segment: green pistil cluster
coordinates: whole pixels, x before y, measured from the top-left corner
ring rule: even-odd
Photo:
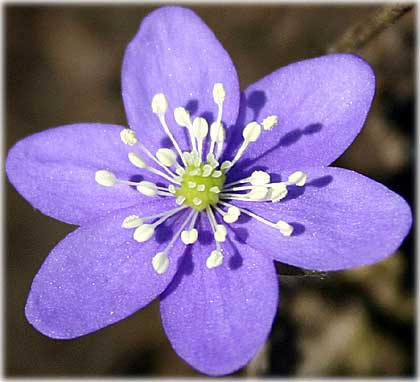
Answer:
[[[209,206],[216,206],[219,200],[219,194],[223,188],[226,177],[223,171],[211,168],[210,164],[200,164],[199,166],[189,165],[185,168],[185,173],[183,174],[180,187],[176,189],[176,193],[177,197],[185,198],[183,204],[187,205],[198,211],[204,210]]]

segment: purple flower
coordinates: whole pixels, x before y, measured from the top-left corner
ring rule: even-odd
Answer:
[[[126,50],[122,72],[122,94],[130,128],[96,123],[75,124],[48,130],[20,141],[10,150],[6,163],[7,174],[15,187],[35,208],[59,220],[80,226],[53,249],[34,279],[25,310],[27,319],[40,332],[52,338],[70,339],[92,332],[126,318],[159,296],[163,326],[176,352],[196,369],[211,375],[230,374],[250,361],[267,339],[278,304],[278,285],[273,260],[308,269],[323,271],[345,269],[374,263],[394,253],[411,227],[411,210],[402,198],[377,182],[352,171],[328,166],[350,145],[362,127],[374,96],[375,78],[371,68],[363,59],[350,54],[333,54],[299,62],[280,69],[260,80],[241,93],[235,69],[229,56],[209,29],[192,11],[178,7],[165,7],[150,13]]]

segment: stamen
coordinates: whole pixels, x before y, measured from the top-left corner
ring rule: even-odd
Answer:
[[[194,215],[195,211],[191,211],[191,213],[187,217],[179,229],[168,244],[164,251],[158,253],[153,257],[152,261],[152,265],[156,272],[160,274],[164,273],[168,269],[169,265],[168,253],[174,244],[185,227]]]
[[[189,113],[185,108],[181,107],[177,107],[174,111],[174,116],[176,123],[182,127],[188,128],[187,129],[189,133],[192,147],[193,151],[197,151],[195,137],[194,139],[193,130],[193,126],[191,120],[190,114]]]
[[[142,157],[137,154],[133,152],[129,152],[128,154],[128,158],[131,164],[141,169],[146,169],[151,172],[162,177],[172,183],[180,184],[180,182],[176,180],[176,176],[172,173],[175,177],[171,177],[159,170],[149,166],[147,164]]]
[[[260,124],[254,121],[247,124],[244,129],[242,134],[244,139],[244,140],[237,153],[232,161],[232,166],[237,163],[237,162],[242,156],[246,150],[249,145],[249,144],[254,142],[258,139],[261,134],[262,129]]]
[[[304,186],[306,182],[307,178],[307,176],[304,172],[300,171],[297,171],[289,176],[288,178],[288,182],[297,186]]]
[[[139,142],[138,141],[136,134],[133,130],[129,129],[123,129],[120,133],[120,137],[123,143],[132,146]]]
[[[117,182],[117,179],[114,173],[111,172],[106,170],[100,170],[95,173],[95,181],[99,184],[103,186],[110,187],[114,186]]]
[[[194,119],[193,126],[193,134],[196,139],[197,139],[198,145],[198,155],[201,161],[202,158],[203,146],[204,139],[207,137],[208,133],[208,129],[209,130],[207,121],[204,118],[198,117]]]
[[[131,215],[127,217],[126,217],[123,222],[122,224],[122,228],[130,229],[132,228],[136,228],[141,225],[143,224],[143,219],[140,218],[136,215]]]
[[[217,235],[217,224],[213,213],[210,207],[206,208],[208,218],[216,241],[216,250],[212,251],[210,256],[209,257],[206,262],[206,266],[209,268],[213,268],[218,266],[222,264],[223,262],[223,256],[220,244],[218,240],[216,239],[222,238]],[[219,229],[219,233],[221,231],[220,227]]]
[[[206,263],[207,268],[211,269],[220,266],[223,262],[223,255],[221,251],[219,250],[214,250],[210,253],[212,254],[207,258]]]
[[[173,166],[176,167],[180,167],[177,161],[177,157],[176,153],[172,150],[167,148],[161,148],[156,152],[156,156],[161,163],[165,166],[169,167]]]
[[[216,211],[220,214],[222,215],[223,219],[226,223],[233,223],[237,221],[240,215],[240,210],[236,206],[232,206],[228,208],[227,212],[223,211],[220,207],[216,206],[215,207]]]
[[[222,118],[223,110],[223,104],[225,99],[226,93],[224,87],[222,83],[216,83],[213,88],[213,101],[217,104],[218,108],[218,112],[216,120],[214,124],[215,124],[214,131],[215,129],[214,136],[210,131],[211,137],[211,144],[210,148],[209,153],[213,153],[216,141],[221,147],[223,145],[224,137],[224,132],[222,136],[223,138],[219,140],[220,130],[224,130],[221,122]],[[222,149],[218,147],[218,153]],[[220,155],[215,155],[218,157]],[[212,132],[212,127],[211,130]]]
[[[171,132],[168,126],[165,118],[165,114],[168,108],[168,104],[165,95],[161,93],[154,95],[152,102],[152,111],[157,115],[162,126],[166,134],[167,134],[176,150],[183,161],[184,161],[181,150],[179,146]],[[185,161],[184,164],[185,166]]]
[[[137,188],[137,191],[147,196],[154,196],[158,193],[158,189],[156,185],[156,184],[153,183],[148,181],[142,181],[140,182],[139,182],[136,188]]]
[[[221,224],[218,224],[216,220],[213,212],[211,207],[207,207],[206,209],[207,213],[213,232],[216,243],[219,242],[224,242],[226,239],[227,231],[225,226]]]
[[[133,236],[134,240],[140,242],[144,242],[150,239],[153,235],[157,226],[161,224],[169,218],[188,206],[181,206],[183,207],[176,208],[172,210],[165,212],[163,216],[155,222],[151,224],[143,224],[138,227],[134,232]],[[143,218],[143,220],[151,218]]]
[[[187,245],[192,244],[196,242],[198,238],[198,230],[194,228],[196,222],[197,216],[198,218],[199,213],[197,210],[194,215],[192,217],[190,225],[188,230],[183,231],[181,234],[181,238],[183,242]]]
[[[280,231],[280,232],[283,236],[288,237],[293,233],[293,226],[284,221],[280,220],[275,223],[269,221],[252,212],[242,208],[237,207],[241,212],[246,214],[267,225]],[[220,203],[228,207],[234,207],[234,206],[228,203],[224,202],[221,201]]]

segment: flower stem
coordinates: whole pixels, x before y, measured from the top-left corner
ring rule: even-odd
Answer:
[[[381,32],[394,23],[405,14],[414,8],[414,4],[400,4],[398,5],[387,5],[383,6],[377,11],[365,20],[351,27],[334,43],[327,49],[327,53],[340,52],[354,52],[362,48]]]

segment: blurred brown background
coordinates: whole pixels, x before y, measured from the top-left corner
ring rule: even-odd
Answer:
[[[282,301],[269,343],[259,360],[238,374],[277,376],[409,376],[414,374],[414,277],[413,240],[412,233],[396,255],[374,266],[326,275],[280,276]],[[148,6],[123,6],[5,5],[6,34],[5,38],[6,56],[6,149],[23,137],[50,127],[77,122],[100,122],[126,124],[120,92],[120,69],[125,47],[136,32],[141,19],[155,7]],[[97,376],[114,375],[185,376],[198,375],[172,351],[161,327],[158,306],[156,302],[124,321],[95,333],[73,341],[53,341],[35,331],[24,319],[24,304],[33,277],[44,259],[56,243],[74,228],[47,217],[34,210],[6,180],[6,322],[5,363],[7,376]],[[413,203],[414,113],[415,96],[414,59],[415,13],[411,11],[359,52],[373,67],[377,76],[377,95],[364,130],[336,165],[354,169],[383,183]],[[348,27],[370,15],[378,6],[265,5],[199,6],[194,4],[194,9],[214,31],[235,62],[243,88],[279,67],[292,62],[322,54]]]

